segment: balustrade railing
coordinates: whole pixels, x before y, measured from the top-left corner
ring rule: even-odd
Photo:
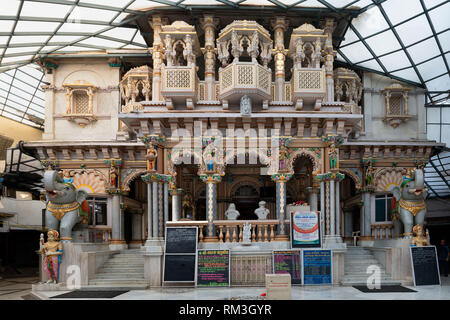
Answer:
[[[216,230],[217,242],[226,243],[243,243],[243,227],[245,223],[251,224],[251,235],[250,242],[270,242],[275,240],[277,232],[277,227],[279,223],[279,220],[216,220],[214,223]],[[167,222],[166,227],[178,227],[195,226],[199,228],[199,243],[202,243],[205,236],[204,231],[209,221],[201,220],[203,221],[185,221]],[[286,225],[289,225],[289,220],[285,220]]]
[[[376,240],[388,239],[392,239],[393,237],[393,224],[391,223],[384,223],[382,224],[373,224],[371,225],[371,229],[372,237]]]

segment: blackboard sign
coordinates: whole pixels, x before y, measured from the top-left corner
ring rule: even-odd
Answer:
[[[439,268],[437,259],[436,246],[425,246],[423,247],[410,247],[411,255],[411,261],[414,284],[415,286],[426,285],[440,285],[440,279]]]
[[[197,256],[197,286],[200,287],[223,286],[230,286],[230,250],[199,250]]]
[[[302,284],[301,277],[301,270],[300,251],[291,251],[287,250],[285,251],[273,251],[273,269],[275,274],[279,274],[288,273],[291,275],[291,284]]]
[[[166,242],[165,251],[167,254],[172,253],[191,253],[195,254],[197,249],[197,227],[166,227]]]
[[[303,283],[306,285],[332,284],[332,254],[331,250],[303,250]]]
[[[197,227],[166,227],[165,249],[163,275],[163,282],[195,282],[196,278],[195,274],[196,268],[196,260],[198,231]]]
[[[196,255],[165,255],[164,272],[164,282],[191,282],[195,281],[195,265]]]

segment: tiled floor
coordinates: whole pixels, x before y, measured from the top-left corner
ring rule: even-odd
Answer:
[[[418,291],[411,293],[364,293],[352,287],[328,286],[314,286],[292,287],[292,299],[295,300],[450,300],[450,278],[442,278],[442,286],[435,286],[407,287]],[[241,299],[254,299],[265,292],[265,288],[204,288],[200,289],[186,288],[165,288],[161,289],[141,290],[133,290],[112,299],[117,300],[226,300],[238,297]],[[39,292],[49,298],[59,295],[68,291],[61,291],[57,292]]]
[[[0,300],[24,300],[24,296],[30,295],[31,289],[31,285],[38,282],[38,277],[24,277],[22,278],[14,278],[0,279]],[[26,300],[29,297],[25,297]]]

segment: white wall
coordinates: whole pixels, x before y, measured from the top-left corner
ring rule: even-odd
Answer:
[[[4,207],[5,208],[0,208],[0,213],[7,213],[14,214],[14,216],[6,220],[11,228],[21,228],[13,225],[34,226],[42,226],[42,211],[45,207],[45,203],[41,201],[37,200],[17,200],[14,198],[8,198],[2,197],[1,201]]]
[[[407,87],[411,89],[408,94],[408,113],[412,117],[405,123],[401,123],[396,129],[382,120],[386,114],[386,108],[385,97],[381,91],[395,82],[391,79],[374,73],[365,72],[363,78],[363,83],[364,89],[363,93],[364,105],[364,112],[365,136],[361,137],[361,140],[382,140],[411,141],[412,139],[423,140],[427,139],[425,131],[425,98],[423,89],[402,83],[402,86]]]

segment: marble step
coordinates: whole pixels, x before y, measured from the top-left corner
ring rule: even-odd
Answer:
[[[106,280],[108,279],[91,280],[89,281],[89,285],[108,285],[112,286],[123,285],[145,285],[147,280],[143,279],[123,278],[121,279],[116,279]]]
[[[126,270],[114,269],[100,269],[96,274],[96,275],[105,274],[144,274],[144,269],[130,269]]]
[[[107,283],[105,284],[101,284],[97,285],[91,284],[83,286],[81,286],[80,290],[89,291],[121,291],[140,290],[144,290],[148,288],[148,285],[144,284],[121,284]]]
[[[372,259],[354,260],[345,260],[345,264],[348,265],[364,265],[362,264],[368,265],[375,264],[379,264],[378,260],[374,258],[370,258]]]
[[[367,282],[365,281],[353,280],[344,281],[345,280],[341,281],[341,283],[342,286],[366,286],[367,284]],[[381,280],[380,283],[382,286],[395,285],[402,285],[402,283],[398,281],[392,280]]]
[[[122,256],[120,257],[114,256],[109,259],[111,260],[115,260],[132,261],[144,261],[144,258],[140,256],[133,257],[135,256],[129,257]]]
[[[347,273],[358,272],[362,272],[366,273],[368,269],[367,267],[353,267],[351,268],[344,268],[344,272]],[[387,271],[384,268],[380,267],[379,268],[379,269],[381,273],[385,273]],[[369,273],[371,274],[374,272],[372,271]]]
[[[94,279],[92,280],[106,280],[125,279],[144,279],[144,274],[130,274],[116,273],[114,274],[96,274]]]
[[[98,273],[105,272],[133,272],[137,271],[144,272],[144,268],[143,266],[129,267],[123,268],[125,267],[106,266],[104,266],[97,270]]]

